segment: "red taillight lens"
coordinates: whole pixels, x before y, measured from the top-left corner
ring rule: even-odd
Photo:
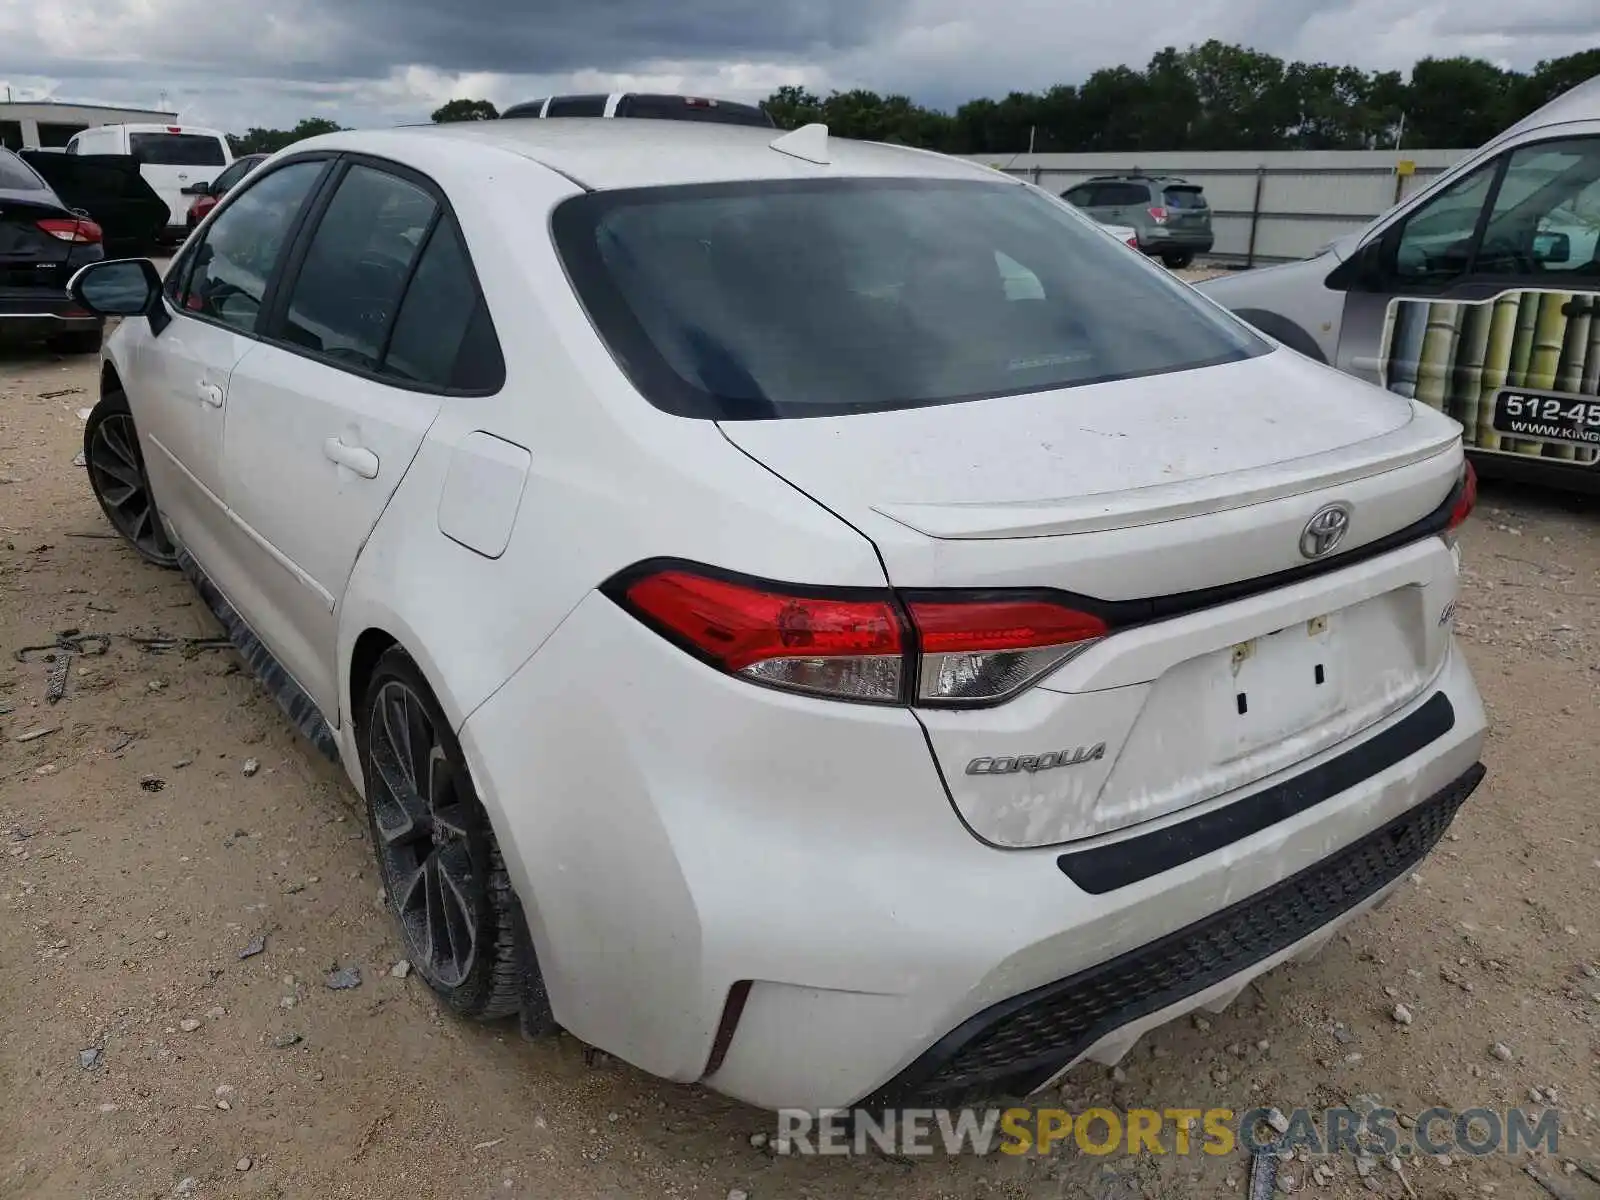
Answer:
[[[1129,247],[1137,250],[1139,247],[1137,237],[1136,235],[1126,239],[1126,243]]]
[[[1110,632],[1104,619],[1041,598],[949,593],[912,595],[901,605],[889,591],[833,595],[754,581],[732,580],[674,564],[609,586],[606,591],[642,620],[720,670],[782,689],[851,700],[956,705],[992,704],[1021,691]]]
[[[894,701],[900,698],[904,656],[899,618],[889,598],[857,599],[810,595],[734,582],[683,570],[666,570],[641,577],[624,588],[623,599],[637,614],[723,670],[778,687],[859,700]]]
[[[1148,209],[1149,214],[1156,224],[1163,225],[1167,222],[1169,214],[1167,208],[1162,206],[1155,206]]]
[[[921,649],[916,699],[930,703],[992,703],[1020,691],[1109,633],[1108,624],[1100,617],[1041,600],[971,600],[930,601],[912,599],[907,606]]]
[[[76,244],[97,244],[102,242],[103,234],[100,226],[91,220],[67,218],[45,218],[36,222],[36,227],[55,239]]]
[[[1469,460],[1464,463],[1460,488],[1450,513],[1445,531],[1447,536],[1452,535],[1468,518],[1476,505],[1478,492],[1478,483],[1475,470]]]

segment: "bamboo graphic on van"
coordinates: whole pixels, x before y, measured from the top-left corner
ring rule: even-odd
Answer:
[[[1561,461],[1595,463],[1600,456],[1596,435],[1578,424],[1524,419],[1516,405],[1506,405],[1505,392],[1522,389],[1548,396],[1593,399],[1600,395],[1600,296],[1521,290],[1478,303],[1397,299],[1388,306],[1381,351],[1383,386],[1446,412],[1463,425],[1467,444],[1479,449]]]

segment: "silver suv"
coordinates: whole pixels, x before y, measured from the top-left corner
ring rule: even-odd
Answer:
[[[1094,177],[1065,191],[1062,197],[1100,223],[1133,227],[1138,233],[1138,248],[1148,255],[1159,256],[1169,268],[1189,267],[1197,255],[1209,254],[1214,244],[1210,210],[1201,187],[1178,177],[1126,174]]]

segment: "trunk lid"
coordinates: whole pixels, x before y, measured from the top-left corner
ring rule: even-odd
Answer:
[[[38,228],[37,221],[47,218],[70,218],[72,213],[34,192],[28,193],[0,190],[0,292],[15,298],[45,288],[59,291],[64,289],[71,244],[52,237]]]
[[[1042,588],[1111,605],[1124,625],[1033,687],[993,709],[918,709],[958,812],[975,835],[1003,847],[1050,845],[1100,835],[1205,802],[1325,751],[1394,714],[1421,693],[1443,664],[1456,576],[1453,554],[1438,537],[1368,558],[1355,552],[1427,517],[1449,497],[1461,467],[1460,427],[1432,412],[1281,350],[1241,362],[1169,375],[1018,397],[843,417],[722,424],[730,441],[873,538],[895,588]],[[1329,561],[1350,564],[1307,576],[1300,540],[1312,515],[1335,501],[1347,507],[1349,532]],[[1258,581],[1301,569],[1287,581]]]

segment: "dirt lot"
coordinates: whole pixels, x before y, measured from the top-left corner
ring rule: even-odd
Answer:
[[[342,778],[299,742],[230,651],[147,653],[124,635],[214,636],[218,631],[180,578],[142,565],[110,535],[73,460],[94,386],[93,363],[0,351],[0,1133],[0,1197],[248,1196],[325,1197],[866,1197],[1243,1196],[1244,1158],[782,1159],[751,1143],[770,1119],[694,1088],[660,1084],[604,1056],[592,1064],[570,1038],[529,1045],[511,1027],[471,1028],[441,1014],[418,979],[392,975],[401,949],[378,900],[362,819]],[[1225,1015],[1160,1030],[1137,1046],[1118,1072],[1080,1068],[1065,1088],[1069,1102],[1161,1107],[1324,1106],[1375,1096],[1400,1110],[1551,1103],[1563,1112],[1563,1157],[1600,1159],[1600,816],[1593,740],[1600,697],[1600,505],[1490,487],[1465,539],[1470,574],[1459,627],[1495,720],[1487,782],[1439,849],[1386,909],[1359,921],[1312,963],[1275,973]],[[1328,1185],[1309,1182],[1310,1164],[1286,1165],[1301,1191],[1398,1197],[1545,1196],[1516,1159],[1413,1160],[1362,1180],[1347,1156]],[[70,628],[113,635],[108,654],[74,660],[60,704],[44,703],[49,664],[14,662],[12,652]],[[1573,1197],[1600,1197],[1600,1190],[1556,1160],[1541,1165]],[[331,991],[326,973],[356,965],[361,986]]]

